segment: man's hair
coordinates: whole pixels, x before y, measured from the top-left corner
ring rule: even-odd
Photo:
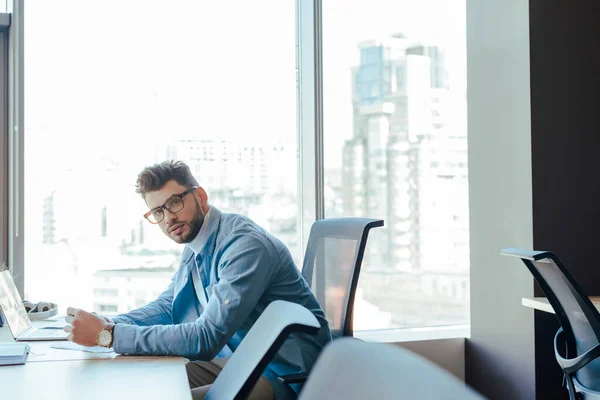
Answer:
[[[198,182],[191,173],[190,169],[187,164],[181,161],[169,160],[145,168],[138,176],[136,184],[136,193],[141,194],[143,198],[149,192],[156,191],[162,188],[169,180],[174,180],[181,185],[190,188],[193,186],[198,186]]]

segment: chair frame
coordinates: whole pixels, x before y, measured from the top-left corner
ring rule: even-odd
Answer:
[[[363,229],[359,244],[359,248],[353,263],[353,269],[346,297],[342,311],[342,319],[341,336],[353,336],[353,312],[355,299],[355,295],[364,256],[368,235],[371,229],[384,226],[384,221],[379,219],[361,218],[330,218],[316,221],[311,228],[311,232],[307,246],[307,253],[304,260],[302,271],[302,275],[311,288],[315,262],[313,262],[315,254],[309,254],[308,250],[316,251],[315,242],[323,237],[342,239],[354,239],[347,236],[344,232],[345,224],[350,223],[356,225],[363,225]],[[324,233],[317,237],[313,235],[313,231],[317,228],[324,229]],[[322,227],[326,224],[325,228]]]
[[[362,226],[362,233],[360,238],[359,247],[353,262],[353,267],[352,275],[343,305],[341,321],[341,330],[331,332],[335,339],[339,337],[353,337],[354,332],[353,327],[353,314],[356,290],[364,256],[368,235],[371,229],[384,226],[384,220],[367,218],[330,218],[316,221],[311,227],[302,269],[302,275],[312,290],[312,280],[314,269],[317,246],[315,245],[318,240],[322,238],[355,239],[348,236],[345,231],[349,228],[347,224],[358,225]],[[288,384],[304,383],[309,375],[305,372],[304,372],[277,377],[280,382]],[[318,228],[322,231],[318,235],[315,233]],[[316,290],[324,290],[324,287],[317,287]],[[317,271],[318,275],[324,271]],[[323,282],[321,278],[318,282]]]
[[[561,327],[557,332],[554,338],[554,350],[557,361],[563,371],[571,400],[576,400],[578,395],[575,389],[574,374],[589,363],[600,356],[600,314],[591,301],[555,254],[549,251],[529,251],[512,248],[501,250],[502,255],[518,257],[523,261],[549,301],[555,312]],[[559,350],[559,340],[564,340],[568,349],[576,349],[575,335],[564,308],[555,294],[544,278],[538,271],[532,262],[544,262],[543,259],[551,259],[556,265],[566,279],[566,283],[590,324],[599,343],[579,356],[572,358],[564,358]]]

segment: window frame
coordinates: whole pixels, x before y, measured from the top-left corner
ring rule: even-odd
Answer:
[[[8,190],[9,184],[8,165],[9,161],[8,126],[8,66],[9,54],[8,49],[9,45],[8,41],[10,24],[10,14],[0,13],[0,117],[0,149],[0,251],[0,270],[3,265],[8,266],[8,221],[9,199]]]
[[[301,249],[305,249],[307,244],[311,226],[317,220],[324,219],[324,188],[323,139],[322,50],[322,21],[321,14],[322,4],[321,0],[296,0],[296,67],[297,107],[298,171],[299,175],[298,180],[299,221]],[[300,259],[304,260],[304,251]]]
[[[8,119],[7,135],[8,143],[8,161],[6,166],[8,175],[8,229],[7,233],[8,239],[8,247],[7,252],[8,266],[13,276],[17,288],[20,294],[24,296],[24,234],[23,230],[24,222],[24,131],[23,127],[24,117],[23,102],[24,98],[23,41],[24,0],[14,0],[7,5],[12,16],[9,30],[8,47],[8,102],[7,106]]]

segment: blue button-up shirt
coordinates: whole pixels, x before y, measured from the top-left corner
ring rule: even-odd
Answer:
[[[300,387],[292,384],[293,390],[277,381],[277,376],[310,370],[322,348],[331,338],[328,323],[317,301],[295,264],[286,246],[248,218],[240,215],[222,213],[212,206],[204,235],[205,242],[197,254],[188,246],[184,249],[181,264],[167,289],[154,301],[134,311],[115,317],[114,339],[113,348],[118,353],[146,355],[171,355],[182,356],[192,360],[211,360],[217,356],[224,357],[235,351],[249,330],[270,302],[278,299],[297,303],[312,311],[321,324],[321,328],[316,336],[295,333],[287,339],[263,374],[271,383],[278,399],[294,399]],[[197,268],[208,300],[205,310],[199,302],[193,285],[192,268]]]

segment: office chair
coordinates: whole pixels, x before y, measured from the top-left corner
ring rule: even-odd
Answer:
[[[402,399],[437,400],[482,400],[483,398],[451,374],[429,361],[403,348],[388,344],[367,343],[353,338],[342,338],[328,344],[317,361],[299,397],[300,400],[340,399],[351,400],[367,399],[396,400]]]
[[[353,336],[353,314],[355,295],[362,262],[369,232],[372,228],[384,226],[384,220],[364,218],[331,218],[317,221],[312,225],[305,254],[302,270],[302,275],[311,288],[323,310],[329,323],[333,339],[345,336]],[[279,381],[288,384],[305,382],[308,374],[303,372],[298,374],[285,375],[278,378]]]
[[[561,327],[557,332],[554,339],[554,348],[557,361],[563,371],[571,400],[580,399],[600,399],[600,336],[600,314],[555,254],[548,251],[529,251],[520,249],[510,248],[501,250],[502,255],[512,256],[521,258],[546,296],[555,312]]]
[[[269,304],[251,328],[211,386],[205,397],[206,400],[221,400],[246,399],[269,363],[290,334],[297,333],[316,334],[320,328],[320,324],[314,315],[306,308],[298,304],[277,299]]]

